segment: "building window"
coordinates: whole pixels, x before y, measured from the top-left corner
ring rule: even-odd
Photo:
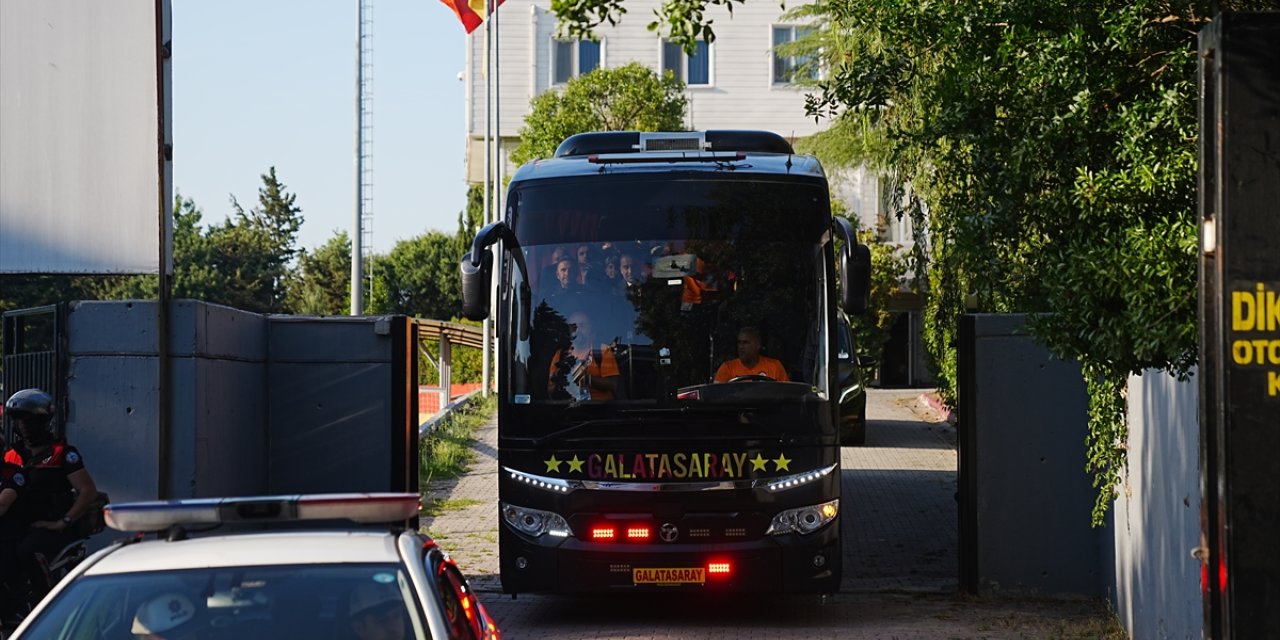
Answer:
[[[779,46],[807,36],[814,30],[810,27],[784,26],[775,26],[772,31],[773,55],[773,72],[772,83],[777,84],[789,84],[798,80],[818,80],[818,71],[812,56],[783,56],[776,51]]]
[[[683,81],[688,85],[711,85],[710,72],[710,57],[709,46],[707,42],[700,40],[696,42],[695,51],[692,55],[687,55],[679,44],[664,40],[662,50],[662,67],[664,71],[670,71],[679,79]]]
[[[554,40],[552,54],[553,84],[563,84],[573,77],[585,74],[599,67],[601,60],[601,43],[593,41]]]

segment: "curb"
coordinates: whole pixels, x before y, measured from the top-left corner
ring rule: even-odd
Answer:
[[[919,400],[927,406],[945,416],[945,421],[954,426],[957,420],[955,412],[942,401],[935,392],[926,392],[919,395]]]

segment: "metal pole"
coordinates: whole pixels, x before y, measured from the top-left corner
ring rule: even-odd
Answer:
[[[157,500],[171,498],[171,484],[172,397],[173,379],[169,347],[171,327],[170,305],[172,293],[172,245],[170,239],[171,216],[166,215],[171,204],[166,187],[168,180],[166,167],[169,154],[166,136],[166,83],[165,68],[171,52],[169,43],[164,41],[164,1],[156,0],[155,7],[157,56],[158,144],[158,159],[160,179],[158,188],[159,244],[157,329],[158,401],[159,422],[157,430]],[[62,398],[65,407],[66,399]]]
[[[438,374],[441,388],[439,406],[441,410],[448,406],[452,399],[451,392],[452,381],[451,370],[451,343],[446,332],[442,331],[441,336]]]
[[[495,168],[493,222],[497,222],[504,217],[503,195],[503,176],[505,163],[502,152],[501,129],[501,112],[500,89],[501,83],[500,60],[500,16],[498,10],[500,0],[492,0],[494,8],[492,16],[494,38],[493,47],[493,59],[494,79],[493,83],[494,103],[494,158]],[[494,279],[490,294],[490,310],[496,310],[498,306],[498,291],[499,279]],[[497,267],[502,256],[503,244],[501,241],[490,248],[495,253],[493,263]],[[501,362],[494,356],[492,368],[492,381],[496,388]],[[495,330],[486,344],[486,350],[496,354],[497,335]]]
[[[351,243],[351,264],[350,315],[357,316],[363,314],[363,269],[362,260],[363,222],[362,217],[363,189],[363,54],[363,35],[364,5],[363,0],[355,0],[358,6],[357,19],[356,102],[355,171],[355,202]]]
[[[492,161],[491,156],[491,142],[493,95],[492,59],[490,53],[491,46],[492,22],[489,18],[492,14],[493,0],[488,0],[486,4],[485,37],[485,73],[486,89],[484,153],[485,172],[484,181],[484,201],[483,208],[484,224],[490,224],[492,215],[491,200]],[[486,317],[482,323],[482,334],[484,347],[482,351],[482,396],[487,397],[491,372],[490,348],[492,331],[490,318]]]

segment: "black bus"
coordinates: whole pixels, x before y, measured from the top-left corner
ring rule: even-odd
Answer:
[[[815,158],[795,154],[787,140],[767,132],[710,131],[685,133],[583,133],[564,140],[553,159],[532,162],[518,170],[510,185],[503,219],[482,229],[462,263],[464,316],[487,318],[495,276],[499,301],[494,313],[497,340],[501,581],[505,593],[562,593],[666,588],[831,593],[841,582],[840,479],[835,352],[836,306],[858,313],[865,307],[871,259],[847,222],[831,215],[827,179]]]

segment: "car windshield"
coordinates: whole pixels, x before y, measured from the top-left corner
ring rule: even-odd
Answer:
[[[76,580],[51,604],[27,630],[27,637],[47,639],[106,640],[132,640],[149,634],[169,640],[255,639],[364,637],[430,638],[406,575],[395,564],[337,564],[319,565],[212,568],[89,576]],[[390,629],[391,635],[371,633]]]
[[[599,402],[645,403],[694,397],[681,390],[756,373],[749,379],[792,383],[796,394],[825,390],[827,253],[830,215],[824,187],[819,183],[746,176],[675,179],[632,176],[527,184],[513,190],[512,219],[529,271],[529,340],[520,340],[513,331],[512,402],[520,404]],[[733,397],[752,398],[739,388]],[[523,305],[513,304],[510,312],[519,314]],[[511,275],[518,286],[521,273]]]

